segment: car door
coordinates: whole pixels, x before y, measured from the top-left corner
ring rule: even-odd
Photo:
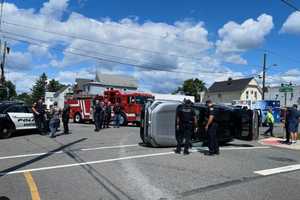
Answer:
[[[29,111],[25,106],[21,105],[13,105],[6,110],[6,112],[9,116],[13,123],[14,123],[16,130],[33,129],[37,128],[36,127],[35,122],[33,115],[33,113],[29,112]]]
[[[251,140],[257,140],[259,135],[259,115],[257,110],[249,110],[241,109],[238,109],[234,110],[234,121],[235,137],[237,139],[246,140],[250,141]]]

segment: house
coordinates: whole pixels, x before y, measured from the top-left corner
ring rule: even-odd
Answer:
[[[215,103],[232,103],[233,100],[251,100],[253,101],[262,99],[262,90],[259,85],[257,81],[252,77],[251,78],[247,78],[239,79],[234,80],[230,78],[226,81],[216,82],[212,84],[212,85],[208,90],[207,94],[206,95],[206,99],[210,99],[211,100]]]
[[[76,94],[84,94],[95,95],[103,93],[106,89],[111,88],[121,89],[126,90],[137,90],[138,86],[137,80],[133,77],[124,75],[119,75],[103,74],[97,71],[96,75],[95,80],[87,79],[76,79],[76,82],[74,92]]]
[[[61,88],[61,89],[54,94],[54,101],[58,103],[58,106],[61,110],[64,107],[65,97],[67,94],[71,94],[73,93],[73,89],[72,86],[68,85]]]
[[[280,86],[269,87],[268,86],[267,91],[265,94],[265,99],[270,100],[279,100],[281,106],[285,106],[285,104],[290,107],[291,106],[296,103],[299,107],[300,105],[300,85],[298,85],[293,87],[293,92],[288,92],[287,91],[286,96],[284,92],[280,92]]]
[[[45,95],[45,104],[47,109],[50,109],[50,105],[54,105],[53,104],[55,101],[55,97],[54,99],[55,92],[46,92]]]

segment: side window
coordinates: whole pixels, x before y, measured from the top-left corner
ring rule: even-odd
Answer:
[[[24,106],[16,105],[14,106],[12,106],[7,109],[6,112],[21,113],[26,113],[27,111],[25,107]]]

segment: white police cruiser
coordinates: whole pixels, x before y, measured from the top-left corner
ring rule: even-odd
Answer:
[[[37,128],[35,122],[33,114],[31,108],[21,103],[15,102],[0,102],[0,138],[4,139],[7,138],[11,137],[13,133],[19,130],[24,130],[35,129]]]

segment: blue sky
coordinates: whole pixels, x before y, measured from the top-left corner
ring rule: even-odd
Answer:
[[[12,80],[17,86],[19,92],[28,91],[34,81],[42,72],[46,72],[50,78],[54,78],[64,83],[73,84],[76,77],[93,77],[96,70],[103,73],[124,74],[135,76],[139,81],[141,90],[150,90],[156,92],[171,92],[184,80],[188,78],[199,78],[204,80],[208,86],[216,80],[223,80],[229,77],[237,78],[251,76],[258,76],[261,72],[262,58],[265,49],[267,53],[267,65],[277,64],[278,66],[268,68],[268,84],[273,85],[291,81],[296,84],[300,84],[300,59],[299,55],[300,39],[300,14],[291,9],[279,0],[250,0],[240,1],[232,0],[222,1],[212,0],[208,1],[192,0],[187,1],[171,0],[160,1],[156,0],[147,1],[133,0],[52,0],[48,1],[38,0],[18,0],[14,1],[6,0],[4,11],[2,29],[2,38],[6,39],[12,49],[12,53],[8,56],[7,78]],[[153,67],[177,72],[151,71],[146,67]],[[293,0],[292,3],[300,8],[300,0]],[[77,54],[92,56],[97,59],[91,59]],[[112,60],[117,62],[102,61],[98,58]],[[143,69],[131,66],[133,65],[143,66]],[[178,73],[183,71],[189,73]]]

